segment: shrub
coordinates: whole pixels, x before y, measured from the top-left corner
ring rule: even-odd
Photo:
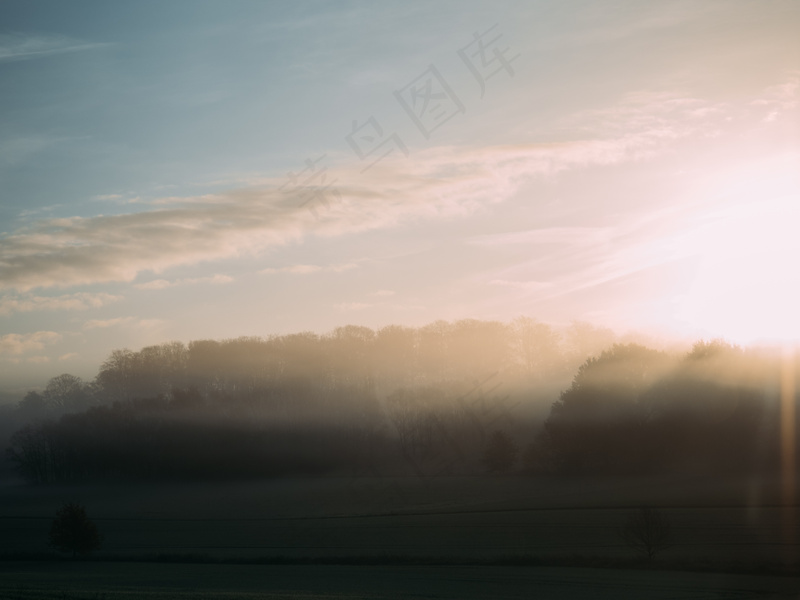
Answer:
[[[64,504],[56,514],[51,526],[49,535],[50,546],[61,552],[71,552],[73,557],[79,554],[85,555],[99,548],[101,541],[99,532],[95,524],[89,519],[83,506],[77,503],[71,502]]]

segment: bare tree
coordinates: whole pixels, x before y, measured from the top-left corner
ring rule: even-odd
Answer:
[[[625,526],[619,531],[620,535],[627,545],[636,551],[645,555],[651,562],[659,552],[672,546],[671,525],[666,515],[657,509],[650,507],[642,507],[629,514]]]

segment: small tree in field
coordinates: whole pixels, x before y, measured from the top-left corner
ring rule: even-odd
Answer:
[[[71,502],[64,504],[56,514],[51,526],[49,535],[50,546],[61,552],[72,553],[73,557],[79,554],[84,555],[100,547],[101,538],[98,530],[94,523],[89,519],[83,506],[77,503]]]
[[[620,531],[620,535],[629,547],[645,555],[649,561],[654,561],[656,554],[672,545],[671,526],[666,516],[660,511],[654,508],[643,507],[629,514],[626,524]]]
[[[491,436],[484,450],[484,463],[489,472],[504,472],[510,469],[512,465],[516,462],[518,454],[518,448],[509,435],[502,431],[496,430]]]

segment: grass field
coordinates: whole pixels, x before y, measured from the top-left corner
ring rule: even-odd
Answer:
[[[422,480],[333,478],[252,483],[50,487],[5,485],[0,493],[0,538],[4,541],[0,598],[451,598],[497,598],[546,597],[590,597],[685,598],[800,597],[800,579],[784,575],[797,573],[797,520],[788,528],[789,512],[777,504],[778,486],[750,481],[709,482],[701,479],[567,481],[510,477]],[[47,533],[53,515],[63,501],[80,500],[104,535],[104,545],[93,561],[22,560],[27,552],[42,559],[48,557]],[[672,522],[674,543],[648,568],[632,569],[636,556],[617,534],[630,509],[646,504],[660,507]],[[603,569],[579,568],[589,565],[615,567]]]
[[[61,599],[68,600],[165,600],[173,598],[226,599],[424,599],[446,598],[473,599],[537,599],[590,598],[599,600],[713,598],[722,600],[756,598],[797,599],[800,579],[727,574],[528,567],[384,567],[221,565],[176,565],[129,563],[0,563],[0,594],[7,600]]]

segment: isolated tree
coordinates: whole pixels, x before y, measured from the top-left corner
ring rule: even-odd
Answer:
[[[95,524],[89,519],[83,506],[77,503],[70,502],[64,504],[57,513],[51,525],[49,536],[50,546],[61,552],[72,553],[73,557],[79,554],[85,555],[99,548],[101,541],[100,534]]]
[[[641,507],[636,511],[629,514],[625,525],[620,531],[620,535],[627,545],[636,551],[645,555],[651,562],[659,552],[672,546],[671,525],[666,515],[657,509],[649,507]]]
[[[489,439],[484,451],[484,464],[489,472],[504,472],[509,470],[517,460],[518,452],[518,448],[509,435],[500,430],[496,430]]]

